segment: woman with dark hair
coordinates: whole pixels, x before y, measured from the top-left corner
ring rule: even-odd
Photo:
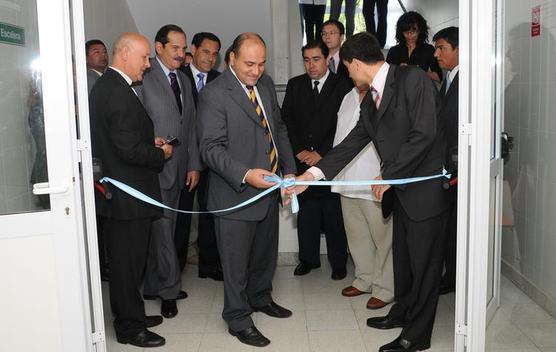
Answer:
[[[434,55],[435,48],[428,43],[429,28],[425,19],[418,12],[410,11],[401,16],[397,21],[396,30],[396,39],[398,44],[390,48],[386,60],[389,64],[404,65],[413,65],[419,67],[424,70],[433,81],[440,82],[442,78],[442,71]]]

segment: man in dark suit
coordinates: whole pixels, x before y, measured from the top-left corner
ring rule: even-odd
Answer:
[[[104,43],[100,40],[96,39],[88,40],[85,45],[86,53],[87,76],[88,92],[90,93],[93,86],[100,76],[104,73],[108,66],[108,56],[106,47]]]
[[[315,164],[332,148],[337,121],[337,113],[344,97],[350,90],[350,84],[347,79],[330,72],[327,62],[328,48],[322,41],[315,41],[303,46],[302,53],[306,73],[288,80],[286,92],[282,107],[282,117],[287,126],[289,138],[296,158],[297,170],[302,173]],[[339,195],[331,192],[330,187],[314,187],[299,197],[300,209],[297,219],[299,251],[299,264],[294,271],[294,275],[307,275],[312,269],[320,267],[320,249],[321,227],[326,236],[328,258],[332,267],[332,279],[341,281],[346,275],[347,243],[342,214]]]
[[[330,71],[349,80],[352,87],[351,81],[346,67],[340,59],[339,52],[345,36],[345,28],[343,24],[337,20],[331,19],[325,22],[322,27],[321,38],[328,48],[329,52],[327,56],[328,66]]]
[[[281,173],[292,177],[296,168],[286,128],[281,119],[273,81],[269,76],[263,75],[266,61],[266,46],[260,35],[253,33],[244,33],[235,38],[230,56],[230,67],[200,93],[198,104],[198,118],[201,154],[209,169],[208,207],[212,210],[228,208],[250,199],[274,184],[265,180],[264,176]],[[241,342],[260,347],[267,345],[271,342],[257,330],[250,316],[253,311],[260,311],[270,316],[281,318],[288,318],[292,313],[274,302],[271,295],[273,275],[276,267],[278,246],[278,210],[279,194],[275,191],[243,209],[225,214],[216,214],[215,219],[216,236],[224,275],[224,307],[222,315],[228,325],[230,334],[238,337]]]
[[[178,26],[170,24],[160,28],[155,37],[156,56],[150,60],[151,68],[146,73],[139,91],[139,95],[147,112],[153,121],[155,134],[169,138],[176,138],[174,145],[172,158],[165,163],[164,168],[159,174],[159,178],[163,203],[168,206],[174,208],[178,207],[180,192],[186,188],[195,188],[198,182],[201,166],[196,135],[195,110],[189,81],[179,69],[183,61],[186,45],[186,36],[183,30]],[[152,234],[147,262],[143,292],[145,299],[161,299],[161,314],[166,318],[171,318],[178,314],[176,300],[188,296],[181,289],[181,272],[174,242],[176,219],[176,212],[165,209],[162,217],[153,223]]]
[[[114,45],[113,64],[97,82],[90,93],[90,110],[92,126],[92,155],[102,161],[104,175],[125,183],[153,198],[161,200],[158,174],[172,154],[172,146],[165,143],[163,138],[155,137],[152,121],[140,101],[131,84],[142,80],[144,71],[149,67],[150,48],[147,39],[137,33],[122,33]],[[97,214],[104,216],[109,257],[111,266],[110,301],[115,320],[114,325],[118,342],[131,344],[141,347],[154,347],[164,345],[164,338],[146,329],[162,323],[162,316],[145,316],[145,307],[140,293],[152,222],[162,214],[159,209],[138,200],[112,186],[112,200],[97,197],[96,201]]]
[[[194,35],[191,47],[193,58],[192,62],[187,66],[180,68],[189,79],[195,104],[197,104],[198,95],[207,83],[215,79],[220,73],[214,69],[217,62],[221,44],[219,39],[216,35],[206,32],[201,32]],[[222,270],[216,240],[214,225],[214,216],[210,214],[199,214],[197,243],[199,250],[198,277],[203,278],[209,277],[217,281],[223,281]],[[175,237],[181,271],[184,267],[187,259],[191,218],[191,214],[179,214]],[[197,198],[200,211],[207,211],[208,169],[205,168],[201,173],[199,184],[197,188]],[[186,188],[182,192],[180,200],[180,209],[191,210],[195,196],[195,189],[190,190]]]
[[[439,114],[439,121],[443,127],[445,139],[445,154],[446,152],[445,164],[453,176],[457,174],[458,134],[458,102],[459,52],[458,48],[459,42],[459,31],[457,27],[448,27],[441,30],[434,35],[433,40],[435,43],[435,55],[441,68],[448,71],[440,90],[441,108]],[[456,271],[457,216],[457,186],[449,188],[447,191],[449,195],[449,216],[447,224],[445,244],[445,258],[444,260],[445,272],[441,282],[440,290],[440,294],[444,294],[455,291]]]
[[[412,67],[398,67],[385,63],[378,40],[369,33],[359,33],[348,39],[342,46],[340,55],[356,85],[366,84],[372,87],[361,105],[360,118],[356,126],[345,139],[312,168],[298,178],[302,180],[332,179],[372,140],[383,163],[380,179],[394,179],[441,174],[443,161],[442,139],[437,127],[436,102],[436,90],[432,82],[422,70]],[[441,178],[428,181],[397,186],[377,185],[372,187],[374,195],[383,201],[383,212],[386,217],[393,211],[393,254],[395,297],[396,302],[386,316],[367,319],[367,326],[383,329],[404,327],[398,338],[379,349],[385,352],[422,350],[429,348],[438,298],[443,256],[443,226],[446,216],[447,204]],[[289,193],[304,191],[305,187],[298,186],[287,191]]]

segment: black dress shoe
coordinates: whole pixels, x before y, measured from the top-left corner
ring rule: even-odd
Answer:
[[[117,336],[117,342],[124,344],[129,344],[140,347],[159,347],[165,345],[165,339],[161,336],[157,334],[145,329],[135,335],[127,337]]]
[[[301,264],[298,264],[294,271],[294,275],[298,276],[302,276],[307,274],[313,269],[319,268],[321,266],[312,266],[303,262],[299,263]]]
[[[426,346],[413,343],[405,339],[398,337],[393,341],[380,347],[378,352],[412,352],[429,349],[430,345]]]
[[[216,281],[223,281],[223,275],[222,271],[217,271],[203,272],[199,271],[198,276],[200,278],[210,278]]]
[[[155,316],[146,316],[145,319],[146,324],[147,328],[151,328],[159,325],[163,322],[163,318],[162,317],[158,315],[153,315]]]
[[[242,343],[253,346],[258,347],[262,347],[266,346],[270,344],[270,340],[265,337],[255,326],[253,326],[246,329],[237,332],[230,329],[227,330],[231,335],[236,336]]]
[[[166,318],[171,318],[175,317],[178,313],[177,305],[175,299],[170,299],[172,300],[162,300],[161,307],[161,315]]]
[[[161,299],[163,298],[158,295],[153,295],[143,294],[144,301],[145,300],[152,300]],[[179,300],[184,299],[188,297],[188,295],[185,291],[181,290],[180,290],[176,298],[176,300]]]
[[[289,310],[279,305],[272,301],[270,303],[264,306],[258,307],[252,307],[255,312],[261,312],[266,314],[272,317],[281,318],[286,318],[291,316],[292,312]]]
[[[342,269],[344,270],[333,270],[332,274],[331,275],[331,279],[334,280],[340,280],[344,279],[347,275],[347,273],[346,269]]]
[[[381,329],[389,329],[403,327],[405,326],[405,321],[401,320],[395,319],[387,315],[388,316],[376,317],[368,318],[367,321],[367,326],[374,328]]]

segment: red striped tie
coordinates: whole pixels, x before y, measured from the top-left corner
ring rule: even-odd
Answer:
[[[247,86],[249,93],[249,97],[255,108],[257,114],[260,118],[262,124],[266,131],[268,138],[270,146],[270,150],[269,159],[271,168],[270,169],[272,173],[276,173],[278,169],[277,151],[273,142],[272,136],[266,120],[261,107],[258,102],[255,91],[253,86]]]

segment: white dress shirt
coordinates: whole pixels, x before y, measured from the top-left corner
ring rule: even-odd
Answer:
[[[208,73],[205,73],[200,71],[195,67],[193,63],[190,63],[189,66],[192,72],[193,77],[195,81],[195,85],[196,87],[200,86],[198,85],[200,80],[198,76],[199,72],[203,74],[203,85],[204,87],[207,83],[207,79]]]
[[[382,95],[384,91],[384,88],[390,65],[388,63],[384,62],[376,74],[372,81],[371,85],[377,92],[379,97],[377,109],[380,106]],[[320,180],[326,177],[325,176],[320,168],[314,166],[306,170],[312,174],[315,180]]]
[[[325,82],[329,75],[330,72],[327,68],[325,75],[319,79],[317,80],[316,80],[311,79],[311,89],[313,89],[315,81],[319,81],[319,85],[317,87],[319,93],[319,95],[322,90],[323,85],[324,87]]]
[[[380,160],[372,141],[359,152],[359,153],[333,180],[364,180],[373,179],[380,174]],[[359,119],[360,109],[359,91],[355,86],[344,98],[338,112],[337,126],[333,144],[333,146],[340,144],[356,125]],[[332,186],[332,192],[339,193],[346,197],[364,199],[377,201],[372,192],[370,186]]]

